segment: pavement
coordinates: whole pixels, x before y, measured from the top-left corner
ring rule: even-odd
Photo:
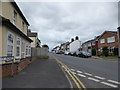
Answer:
[[[37,60],[32,63],[26,68],[21,72],[15,75],[13,76],[15,77],[7,77],[2,79],[2,88],[70,88],[70,86],[69,82],[64,73],[62,70],[54,60],[50,59],[45,59],[41,60]]]

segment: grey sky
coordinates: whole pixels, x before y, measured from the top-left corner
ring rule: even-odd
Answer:
[[[30,27],[32,31],[38,32],[40,40],[42,41],[42,44],[48,44],[50,48],[52,48],[57,45],[65,42],[70,41],[71,38],[77,36],[75,35],[79,36],[81,41],[83,42],[93,38],[98,35],[99,35],[106,30],[116,30],[118,26],[118,6],[117,2],[73,2],[75,3],[67,2],[60,3],[50,2],[18,2],[18,4],[29,22],[31,26]]]

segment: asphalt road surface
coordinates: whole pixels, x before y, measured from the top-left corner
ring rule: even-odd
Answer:
[[[87,88],[118,88],[118,87],[120,84],[119,80],[118,79],[118,59],[108,59],[104,60],[104,59],[102,60],[90,58],[83,58],[71,56],[66,55],[56,54],[51,53],[50,55],[57,58],[58,59],[68,66],[78,77],[83,83]]]

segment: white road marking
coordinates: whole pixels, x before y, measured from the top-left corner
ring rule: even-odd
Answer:
[[[105,82],[100,82],[103,84],[111,87],[116,88],[119,86],[115,85]]]
[[[116,84],[120,84],[120,82],[119,82],[112,80],[108,80],[108,82],[115,83]]]
[[[83,73],[89,76],[92,76],[92,74],[88,73]]]
[[[96,78],[104,80],[105,78],[98,76],[93,76]]]
[[[71,73],[75,74],[77,73],[73,72]]]
[[[100,80],[94,78],[88,77],[89,80],[93,80],[94,81],[99,82]]]
[[[71,71],[76,71],[73,69],[71,69]]]
[[[81,71],[77,70],[78,73],[84,73]]]
[[[87,77],[85,75],[81,74],[77,74],[77,75],[83,77]]]

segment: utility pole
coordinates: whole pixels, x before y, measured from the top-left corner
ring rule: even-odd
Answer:
[[[118,46],[119,44],[118,48],[119,56],[120,59],[120,27],[116,28],[118,29]]]

